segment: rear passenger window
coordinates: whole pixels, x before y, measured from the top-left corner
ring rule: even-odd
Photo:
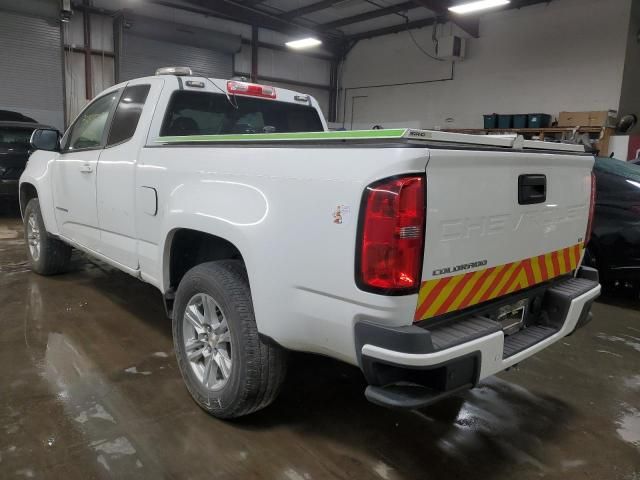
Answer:
[[[124,142],[130,139],[134,134],[145,102],[150,89],[150,85],[134,85],[126,88],[123,93],[114,115],[107,144],[109,146]]]

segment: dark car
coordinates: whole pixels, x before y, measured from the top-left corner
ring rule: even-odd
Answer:
[[[606,286],[621,282],[639,283],[640,279],[640,167],[629,162],[608,158],[597,158],[594,167],[596,179],[596,201],[592,235],[585,257],[585,262],[599,270],[601,283]]]
[[[17,197],[18,193],[18,181],[25,167],[29,154],[29,142],[32,132],[38,128],[51,128],[40,124],[33,119],[16,112],[0,110],[0,198],[5,197]]]

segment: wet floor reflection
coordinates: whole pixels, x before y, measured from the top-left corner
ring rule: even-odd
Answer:
[[[165,318],[159,294],[152,288],[76,253],[73,273],[44,279],[16,266],[24,262],[18,219],[0,218],[0,249],[0,356],[0,478],[218,478],[311,480],[328,478],[415,479],[587,478],[636,480],[640,474],[639,418],[640,398],[640,353],[632,346],[640,324],[639,311],[603,304],[596,305],[596,319],[589,327],[515,370],[491,379],[462,397],[449,400],[433,408],[415,412],[391,411],[370,404],[363,398],[364,383],[359,370],[322,357],[293,353],[290,371],[283,393],[273,406],[254,415],[231,422],[218,421],[201,412],[187,394],[173,357],[170,322]]]

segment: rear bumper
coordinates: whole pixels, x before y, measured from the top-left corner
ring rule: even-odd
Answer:
[[[0,179],[0,196],[18,196],[19,188],[18,189],[19,184],[19,180],[15,179]]]
[[[597,280],[597,272],[591,269],[582,268],[580,273],[582,278],[572,278],[556,284],[544,293],[544,312],[548,315],[544,325],[532,325],[513,335],[505,336],[498,323],[484,317],[473,317],[430,330],[416,326],[392,328],[363,324],[356,325],[355,336],[360,365],[370,385],[366,392],[367,398],[375,403],[387,406],[405,408],[417,408],[429,405],[445,397],[476,385],[479,380],[504,370],[539,352],[587,323],[591,318],[591,304],[599,296],[601,288]]]

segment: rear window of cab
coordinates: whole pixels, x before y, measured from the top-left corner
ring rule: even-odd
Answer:
[[[161,136],[273,133],[284,133],[322,131],[323,127],[321,119],[316,109],[310,106],[272,100],[234,95],[227,96],[223,94],[189,91],[175,91],[171,97],[160,132]]]

